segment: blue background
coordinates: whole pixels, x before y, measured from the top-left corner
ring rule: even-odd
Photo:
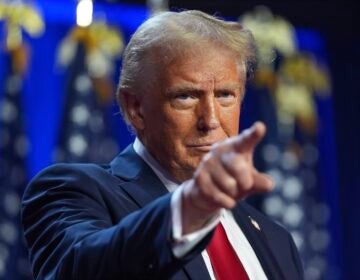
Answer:
[[[340,29],[332,29],[331,37],[309,28],[297,28],[297,34],[301,49],[309,49],[328,62],[333,80],[333,100],[323,101],[318,104],[319,114],[324,126],[320,148],[323,163],[321,173],[326,187],[322,191],[333,212],[337,214],[331,231],[335,238],[337,244],[332,244],[336,249],[338,255],[334,257],[342,268],[344,279],[360,279],[359,271],[357,267],[357,253],[360,249],[360,205],[358,201],[360,196],[359,132],[360,106],[358,95],[359,82],[359,39],[349,42],[350,35],[345,37],[343,32],[350,32],[356,39],[351,26],[343,25]],[[38,0],[38,5],[43,14],[46,25],[46,30],[43,36],[35,39],[27,37],[31,50],[30,66],[25,82],[25,90],[23,96],[23,103],[26,131],[30,139],[31,148],[27,163],[30,178],[43,168],[52,163],[52,153],[56,143],[63,110],[65,77],[64,72],[56,67],[56,51],[61,41],[75,23],[75,14],[76,2],[70,0],[66,1],[54,0],[50,1]],[[141,5],[115,4],[96,3],[94,15],[105,13],[108,23],[119,27],[127,40],[136,27],[148,17],[147,9]],[[121,147],[125,147],[133,138],[128,132],[119,115],[114,114],[113,123]],[[4,77],[3,54],[0,56],[0,83]],[[118,80],[118,71],[114,75],[114,81]],[[112,111],[117,111],[115,102]],[[332,17],[324,20],[333,21]]]

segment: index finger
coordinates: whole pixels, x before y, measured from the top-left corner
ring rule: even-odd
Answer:
[[[233,145],[236,151],[241,152],[252,152],[260,141],[262,140],[265,135],[266,131],[266,127],[263,122],[257,121],[249,128],[243,131],[236,139],[233,143]]]

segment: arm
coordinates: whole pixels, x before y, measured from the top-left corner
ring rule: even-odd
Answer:
[[[170,228],[170,194],[154,201],[142,209],[131,213],[124,198],[125,204],[119,206],[125,217],[117,221],[113,221],[98,182],[82,171],[68,165],[59,165],[46,170],[35,179],[26,190],[23,201],[22,218],[25,236],[29,247],[34,276],[39,279],[47,278],[56,279],[119,279],[168,278],[196,255],[205,245],[206,239],[198,244],[194,250],[180,259],[174,257],[171,248],[172,243]]]

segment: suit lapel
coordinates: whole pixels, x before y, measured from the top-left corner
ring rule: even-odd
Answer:
[[[133,149],[132,145],[129,145],[124,151],[111,162],[111,169],[113,174],[119,177],[123,180],[120,184],[120,187],[128,193],[132,197],[139,207],[143,207],[147,204],[155,199],[168,193],[166,188],[152,170]]]
[[[270,247],[264,234],[261,229],[259,230],[257,222],[253,220],[247,210],[240,204],[232,211],[234,215],[236,221],[241,228],[255,252],[268,279],[277,280],[284,280],[285,278],[281,269],[281,267],[278,263]]]
[[[203,258],[201,254],[200,254],[184,266],[184,269],[189,278],[190,279],[194,279],[194,280],[198,279],[207,280],[211,280],[209,273],[207,269]]]
[[[168,193],[168,191],[153,171],[133,149],[132,145],[129,145],[124,151],[111,162],[111,169],[113,174],[119,177],[123,180],[120,184],[120,187],[130,195],[138,205],[140,209],[150,202],[159,197]],[[184,266],[184,271],[190,279],[210,279],[207,269],[201,254],[200,254]]]

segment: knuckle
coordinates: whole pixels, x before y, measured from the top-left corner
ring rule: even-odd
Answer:
[[[244,173],[246,174],[239,174],[237,178],[237,180],[239,187],[240,188],[244,191],[247,191],[251,189],[254,183],[254,181],[252,177],[249,173]]]
[[[237,175],[237,174],[241,174],[249,171],[249,166],[246,162],[242,157],[236,156],[238,157],[234,158],[229,162],[228,162],[226,166],[231,173]]]
[[[237,184],[236,180],[232,177],[227,177],[225,180],[227,185],[231,187],[235,187]]]
[[[216,195],[212,197],[212,203],[217,205],[221,205],[225,202],[223,202],[223,199],[220,195]]]

